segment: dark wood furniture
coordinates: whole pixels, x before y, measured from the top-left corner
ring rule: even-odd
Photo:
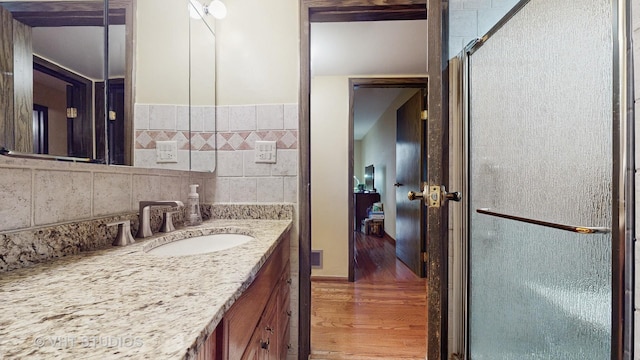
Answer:
[[[371,206],[374,203],[380,201],[380,193],[353,193],[354,201],[354,231],[360,231],[362,220],[368,217],[367,208]]]

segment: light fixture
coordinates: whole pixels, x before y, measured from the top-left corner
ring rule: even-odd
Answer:
[[[209,5],[204,7],[205,14],[206,13],[211,14],[214,18],[218,19],[222,19],[226,17],[227,13],[227,9],[224,3],[220,0],[213,0]]]
[[[71,107],[66,109],[67,116],[67,118],[72,119],[73,119],[77,118],[78,114],[77,108]]]
[[[225,4],[220,0],[215,0],[211,1],[208,5],[204,5],[197,0],[191,0],[189,8],[190,17],[195,19],[199,19],[205,15],[209,14],[217,19],[221,19],[225,18],[227,14],[227,10]]]

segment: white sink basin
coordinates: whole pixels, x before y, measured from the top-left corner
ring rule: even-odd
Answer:
[[[178,256],[202,254],[220,251],[232,248],[243,244],[254,239],[252,236],[242,234],[230,233],[217,233],[208,235],[201,236],[178,240],[150,249],[146,253],[162,256]]]

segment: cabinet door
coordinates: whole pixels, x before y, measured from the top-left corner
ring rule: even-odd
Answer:
[[[270,345],[269,339],[264,337],[264,333],[258,328],[254,332],[247,347],[245,352],[240,360],[268,360],[268,349]]]
[[[291,280],[289,263],[287,263],[280,280],[278,288],[278,317],[277,321],[278,325],[278,345],[279,343],[278,351],[281,359],[286,357],[289,346],[289,327],[291,315],[290,304],[290,292]]]
[[[205,341],[198,351],[197,356],[197,360],[214,360],[219,359],[218,354],[219,350],[218,343],[218,329],[216,329]]]
[[[268,342],[268,346],[266,350],[267,357],[266,358],[270,360],[278,360],[281,358],[278,353],[279,349],[279,339],[278,332],[279,328],[278,319],[278,291],[274,291],[267,305],[261,322],[262,328],[261,330]]]
[[[223,359],[234,360],[241,358],[246,352],[255,329],[260,328],[259,323],[267,309],[267,304],[279,282],[282,272],[289,260],[289,239],[288,235],[278,246],[274,252],[263,266],[253,283],[247,289],[225,315],[222,322],[224,331],[223,340]]]
[[[278,353],[279,347],[277,330],[278,332],[278,292],[274,291],[268,302],[257,326],[254,331],[250,341],[241,360],[278,360],[281,358]]]

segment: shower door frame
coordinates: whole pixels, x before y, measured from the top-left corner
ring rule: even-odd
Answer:
[[[631,0],[611,0],[612,12],[613,70],[612,154],[613,158],[612,175],[612,227],[611,262],[612,272],[611,285],[612,289],[611,316],[611,360],[633,359],[633,319],[634,263],[633,244],[635,233],[635,204],[634,193],[635,189],[634,136],[633,72],[631,35]],[[463,192],[470,195],[470,148],[469,144],[470,104],[470,64],[469,57],[479,48],[523,7],[531,0],[521,0],[484,36],[470,43],[462,52],[460,70],[461,74],[463,99],[462,103],[463,161]],[[462,339],[465,354],[463,358],[471,360],[469,343],[470,333],[470,314],[469,307],[470,281],[471,271],[469,254],[471,208],[467,197],[463,203],[462,236],[462,278],[453,279],[453,286],[462,286],[462,299],[453,299],[461,302],[464,313],[460,327],[463,331],[451,335]]]

